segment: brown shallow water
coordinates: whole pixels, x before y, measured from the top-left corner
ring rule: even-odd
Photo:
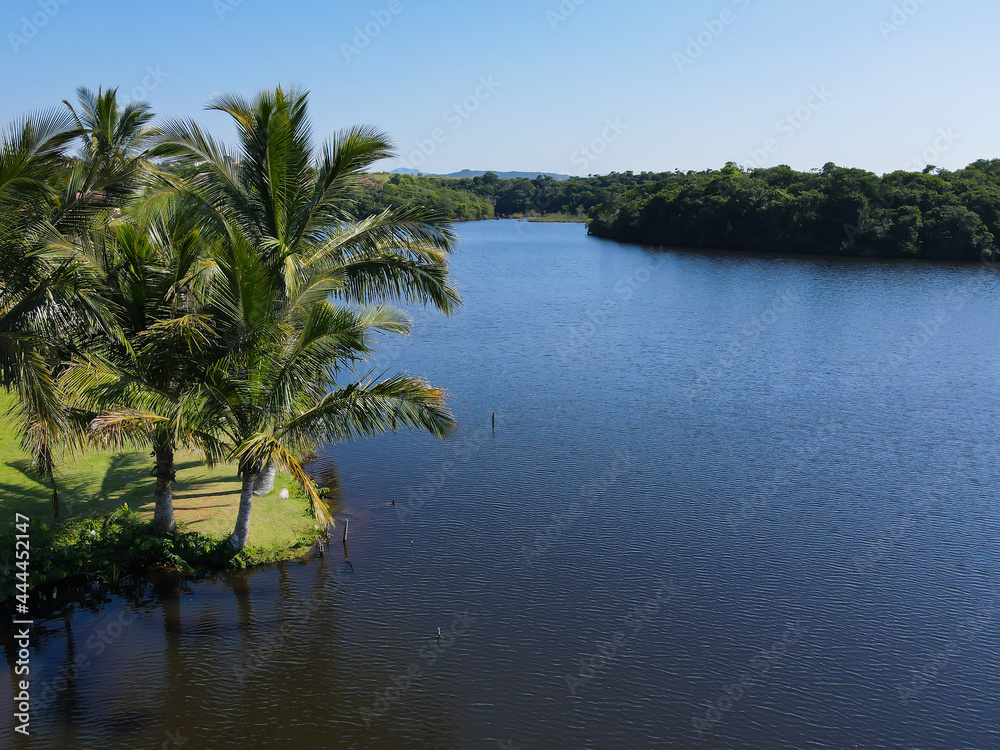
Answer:
[[[488,222],[460,226],[464,247],[454,262],[467,307],[451,321],[420,311],[414,340],[386,350],[380,363],[418,373],[447,389],[462,429],[450,443],[407,434],[324,450],[316,468],[343,490],[338,516],[351,519],[349,544],[334,543],[323,557],[237,574],[186,580],[160,579],[59,603],[35,628],[35,684],[50,686],[37,700],[31,742],[10,741],[9,711],[0,715],[3,747],[62,748],[724,748],[984,750],[1000,749],[1000,523],[996,490],[1000,412],[1000,282],[973,266],[753,257],[650,251],[587,238],[579,226]],[[0,681],[0,700],[9,705],[11,670]]]

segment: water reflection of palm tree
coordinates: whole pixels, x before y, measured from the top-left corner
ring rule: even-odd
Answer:
[[[182,637],[181,600],[183,585],[180,575],[167,573],[157,578],[153,584],[154,592],[162,613],[164,628],[164,653],[163,674],[164,684],[163,697],[164,701],[163,732],[172,727],[171,723],[183,715],[185,690],[183,685],[184,661]]]
[[[233,651],[234,661],[228,674],[237,675],[239,682],[243,682],[245,688],[253,685],[253,675],[245,672],[251,666],[249,662],[254,642],[252,637],[254,620],[253,602],[251,597],[250,572],[244,571],[231,571],[223,574],[223,581],[233,594],[235,605],[237,642]]]
[[[332,515],[336,515],[343,506],[343,488],[336,464],[330,456],[324,456],[314,459],[309,465],[310,474],[315,478],[317,485],[323,488],[322,496],[330,509]],[[347,540],[343,539],[344,563],[341,567],[343,572],[354,572],[353,566],[349,559],[349,553]]]
[[[77,654],[73,628],[73,607],[65,602],[60,608],[60,613],[65,633],[66,653],[65,670],[62,676],[66,677],[65,690],[56,700],[57,710],[65,723],[72,723],[77,708],[78,698],[76,687],[76,681],[73,668],[76,663]],[[61,688],[63,684],[60,680],[58,684]]]
[[[330,509],[331,515],[335,515],[342,505],[343,491],[342,485],[337,468],[332,458],[328,456],[321,456],[310,462],[307,468],[309,473],[314,479],[317,485],[322,491],[322,496]]]

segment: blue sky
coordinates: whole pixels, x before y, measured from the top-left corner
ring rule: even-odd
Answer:
[[[841,0],[821,3],[798,0],[649,0],[507,0],[502,3],[414,0],[266,2],[262,0],[184,0],[154,3],[112,0],[5,0],[0,11],[0,118],[5,122],[30,109],[51,106],[80,86],[113,86],[149,101],[160,114],[195,116],[226,138],[230,133],[223,117],[201,110],[213,92],[249,93],[281,82],[310,88],[317,135],[359,122],[380,125],[396,140],[402,158],[383,166],[410,165],[429,172],[481,169],[546,171],[577,174],[720,167],[730,160],[748,166],[786,163],[804,170],[832,162],[881,172],[932,164],[953,169],[979,158],[1000,157],[1000,100],[998,96],[1000,5],[993,0]]]

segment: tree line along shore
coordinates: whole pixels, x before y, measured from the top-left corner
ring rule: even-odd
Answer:
[[[473,179],[402,175],[372,175],[364,186],[364,209],[375,212],[389,206],[428,205],[456,220],[558,216],[588,222],[591,235],[627,242],[696,249],[938,260],[976,261],[994,258],[1000,233],[1000,160],[980,160],[956,172],[929,167],[920,172],[898,171],[879,176],[868,171],[829,164],[807,173],[785,166],[745,169],[731,163],[718,170],[636,174],[630,172],[557,180],[550,177],[502,179],[491,173]]]

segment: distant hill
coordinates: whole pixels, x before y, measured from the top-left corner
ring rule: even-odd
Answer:
[[[570,175],[540,172],[520,172],[516,171],[504,172],[495,171],[498,177],[505,179],[525,178],[530,179],[534,179],[540,176],[547,176],[557,180],[565,180],[570,179]],[[427,174],[431,176],[453,178],[471,178],[485,175],[488,170],[466,170],[448,174]],[[397,168],[391,173],[396,174],[404,174],[415,175],[424,174],[420,170],[409,168]]]

